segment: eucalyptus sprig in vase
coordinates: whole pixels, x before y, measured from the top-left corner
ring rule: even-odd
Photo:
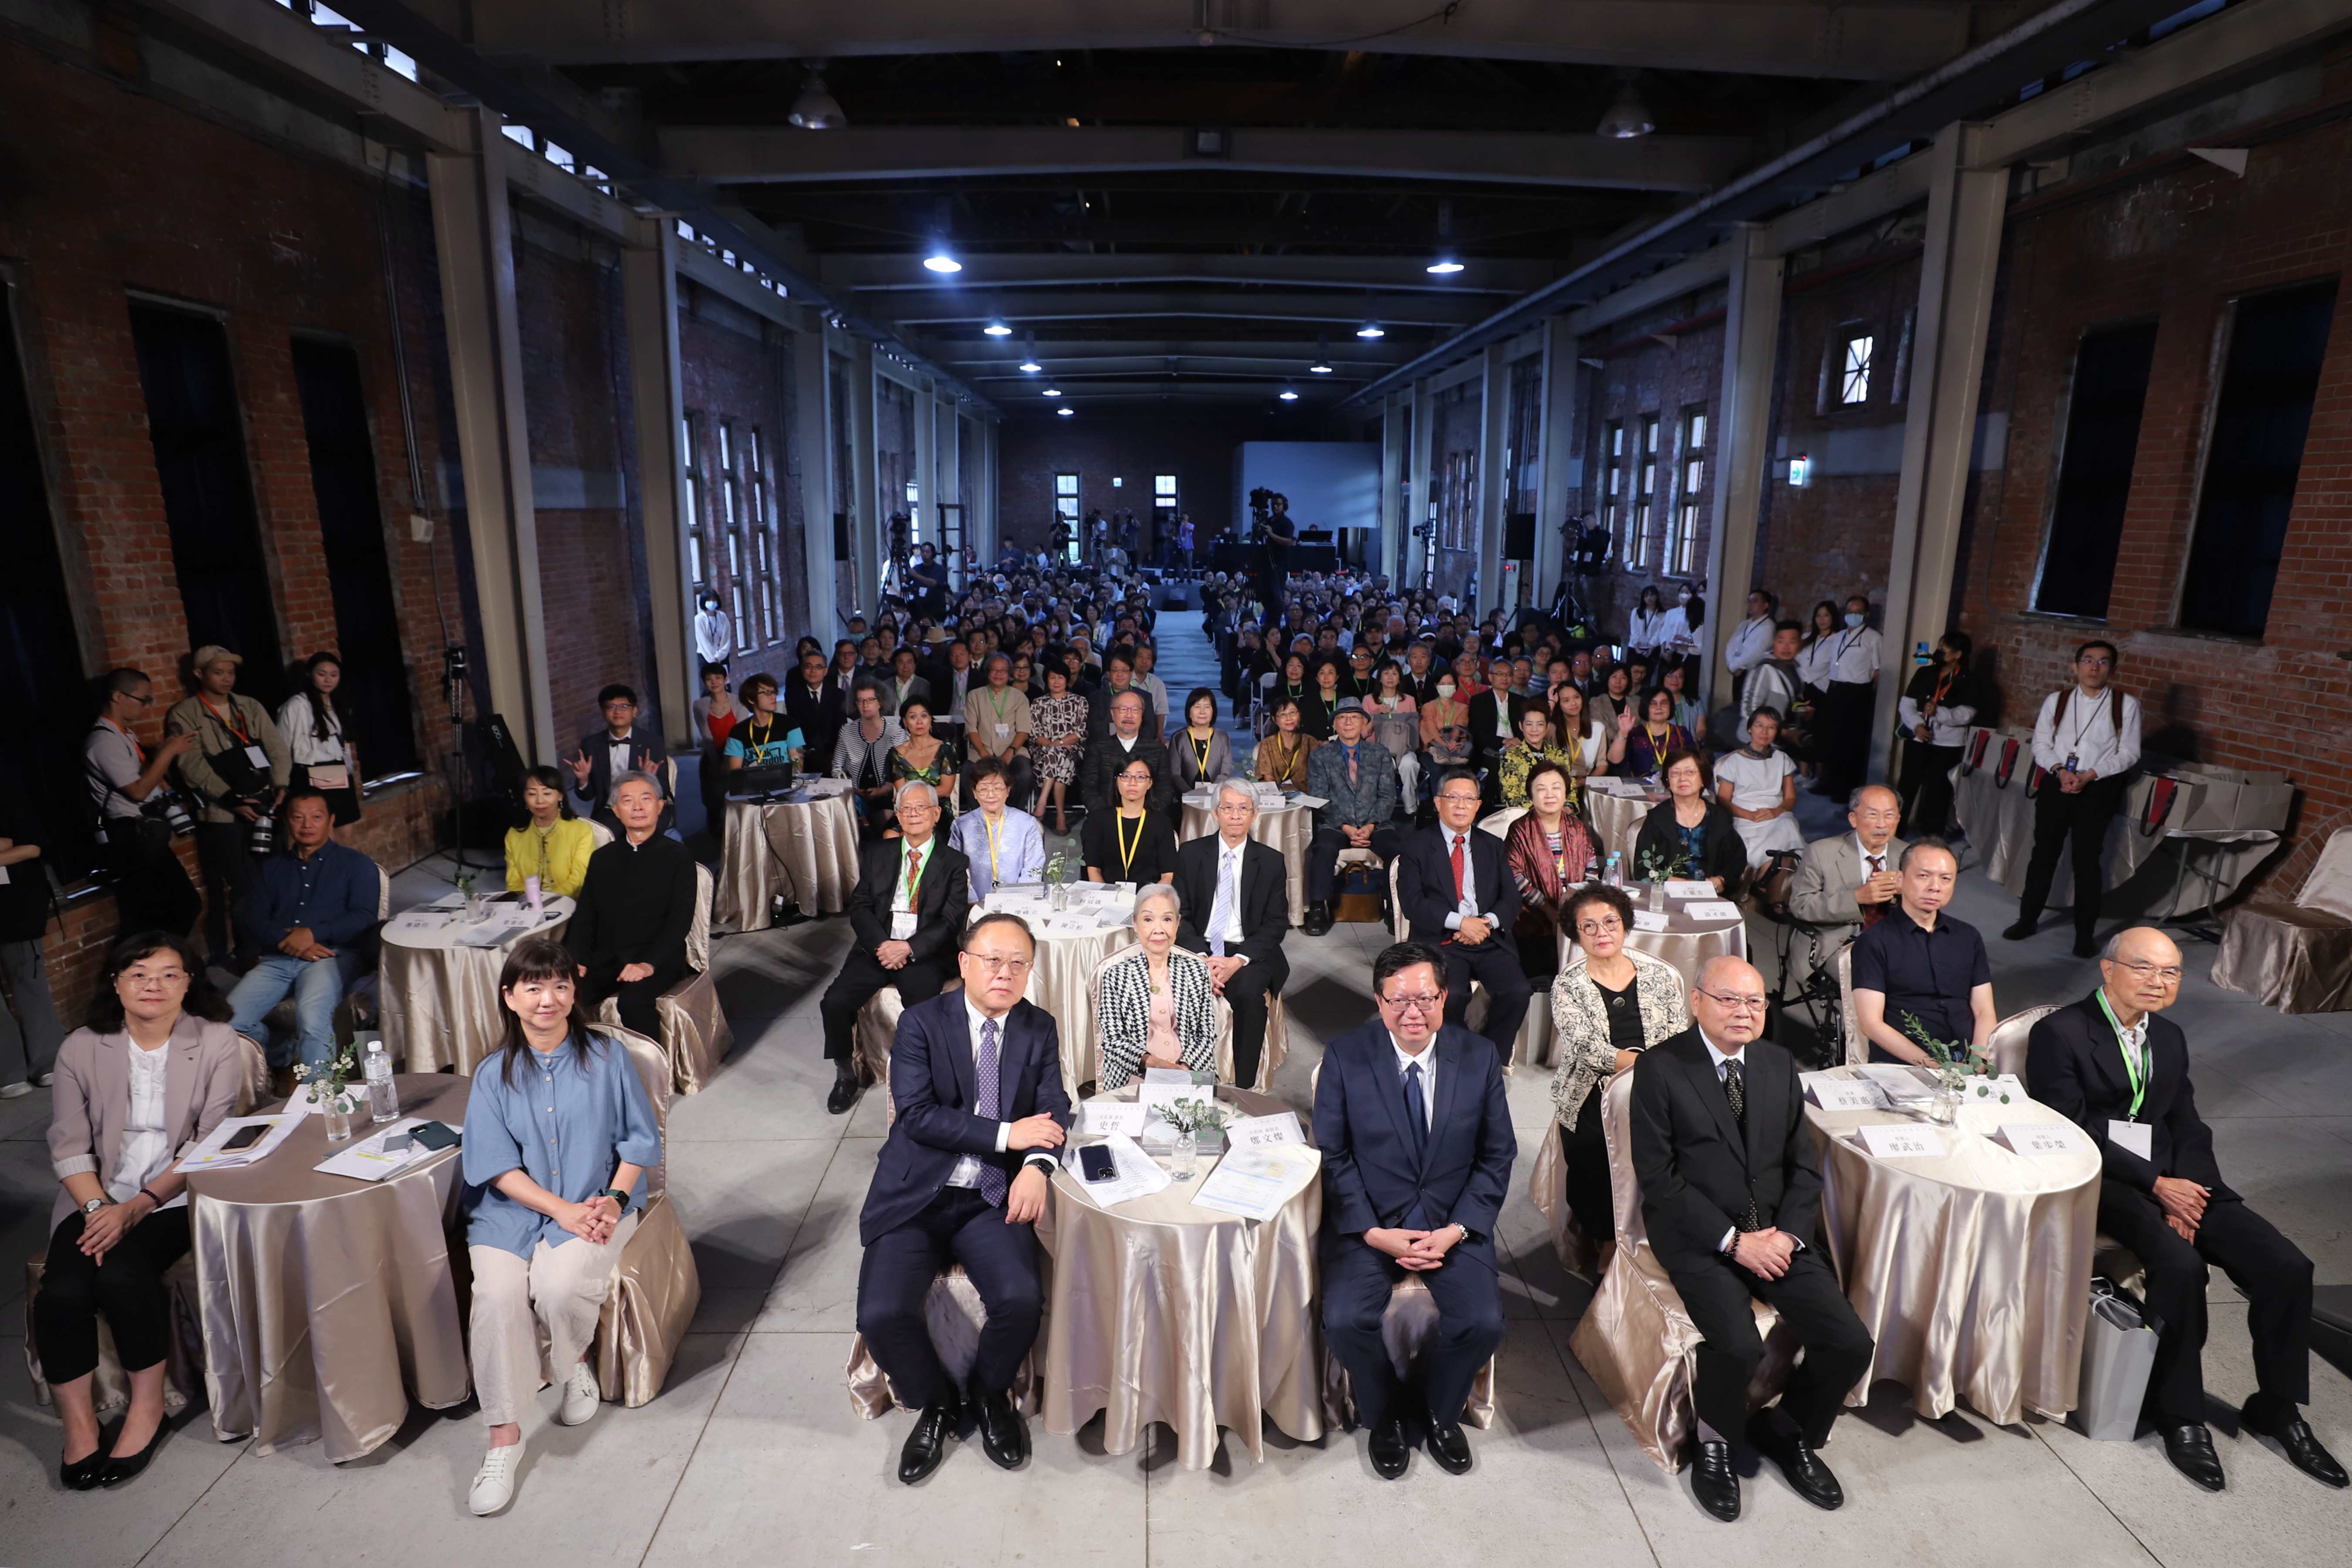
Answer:
[[[299,1063],[292,1069],[297,1081],[310,1089],[313,1101],[324,1117],[328,1142],[340,1143],[351,1138],[358,1103],[349,1085],[359,1071],[356,1056],[350,1047],[337,1044],[326,1061],[318,1064]]]
[[[1187,1180],[1194,1174],[1201,1142],[1204,1134],[1221,1143],[1223,1128],[1236,1116],[1234,1113],[1213,1098],[1205,1099],[1181,1099],[1161,1107],[1159,1113],[1176,1129],[1177,1135],[1170,1166],[1171,1176]]]
[[[1990,1057],[1968,1042],[1939,1040],[1929,1031],[1915,1013],[1903,1013],[1903,1032],[1931,1057],[1938,1091],[1934,1117],[1938,1123],[1951,1123],[1969,1079],[1990,1072]]]

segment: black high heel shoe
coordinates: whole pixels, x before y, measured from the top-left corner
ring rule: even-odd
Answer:
[[[112,1446],[113,1437],[102,1427],[97,1445],[90,1454],[79,1460],[70,1461],[60,1460],[58,1471],[61,1482],[67,1490],[76,1491],[94,1490],[100,1485],[103,1474]]]
[[[131,1456],[108,1458],[98,1484],[110,1488],[132,1479],[147,1468],[168,1430],[168,1419],[159,1423],[148,1444],[139,1452]]]

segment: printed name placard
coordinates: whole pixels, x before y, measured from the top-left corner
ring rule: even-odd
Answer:
[[[1801,1075],[1807,1098],[1822,1110],[1832,1112],[1863,1112],[1885,1108],[1887,1102],[1877,1086],[1866,1080],[1843,1079],[1827,1072],[1807,1072]]]
[[[1999,1129],[1999,1141],[2018,1155],[2040,1157],[2062,1156],[2074,1153],[2082,1146],[2075,1128],[2071,1124],[2006,1124]]]
[[[1874,1124],[1863,1126],[1857,1130],[1868,1153],[1874,1158],[1885,1159],[1942,1156],[1947,1151],[1938,1133],[1928,1126]]]

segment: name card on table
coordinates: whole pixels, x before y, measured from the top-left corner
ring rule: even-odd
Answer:
[[[1693,901],[1685,904],[1684,913],[1687,917],[1696,921],[1735,921],[1740,918],[1738,907],[1732,902],[1717,899]]]
[[[1887,1102],[1877,1086],[1866,1080],[1838,1078],[1824,1071],[1801,1073],[1806,1098],[1824,1112],[1859,1112],[1885,1109]]]
[[[1643,909],[1637,909],[1634,913],[1634,926],[1637,931],[1662,934],[1670,929],[1669,916],[1662,912],[1653,912]]]
[[[1119,1135],[1139,1140],[1143,1135],[1147,1113],[1142,1103],[1098,1097],[1080,1103],[1077,1132],[1080,1135],[1101,1136]]]
[[[1271,1115],[1244,1118],[1230,1124],[1225,1130],[1229,1146],[1234,1148],[1255,1148],[1286,1145],[1305,1145],[1306,1141],[1296,1112],[1286,1111]]]
[[[2080,1134],[2073,1124],[2065,1123],[2050,1124],[2005,1124],[1999,1129],[1998,1141],[2018,1155],[2041,1157],[2061,1156],[2074,1153],[2084,1146]]]
[[[1939,1133],[1927,1126],[1872,1124],[1855,1130],[1865,1149],[1873,1157],[1881,1159],[1943,1156],[1947,1151]]]
[[[1963,1103],[2022,1104],[2029,1097],[2023,1086],[2014,1074],[2001,1074],[1997,1076],[1978,1076],[1969,1080],[1962,1092]]]
[[[1669,897],[1679,899],[1716,898],[1717,893],[1711,881],[1701,879],[1667,879],[1664,883],[1664,891]]]

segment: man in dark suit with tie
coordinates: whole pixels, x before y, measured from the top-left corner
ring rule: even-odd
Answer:
[[[855,1019],[866,1001],[884,988],[896,987],[905,1006],[939,995],[966,921],[970,902],[968,858],[934,834],[940,814],[937,793],[930,786],[910,781],[898,794],[896,810],[901,838],[878,840],[862,849],[860,875],[846,909],[855,939],[843,968],[820,999],[827,1058],[836,1063],[836,1082],[829,1092],[826,1109],[835,1115],[853,1107],[859,1092],[854,1043]]]
[[[1708,960],[1688,998],[1695,1026],[1656,1044],[1635,1061],[1630,1106],[1632,1155],[1649,1240],[1704,1340],[1696,1355],[1694,1490],[1703,1508],[1724,1521],[1738,1519],[1741,1500],[1730,1448],[1737,1433],[1778,1464],[1799,1496],[1824,1510],[1842,1505],[1843,1489],[1817,1455],[1846,1396],[1868,1373],[1874,1347],[1815,1240],[1822,1174],[1803,1119],[1802,1092],[1789,1053],[1759,1037],[1765,1022],[1765,987],[1756,968],[1727,955]],[[1777,1406],[1747,1418],[1747,1391],[1765,1352],[1753,1320],[1751,1297],[1769,1301],[1804,1350]]]
[[[1347,1371],[1374,1470],[1385,1479],[1402,1476],[1410,1458],[1409,1420],[1420,1420],[1432,1458],[1451,1474],[1466,1472],[1472,1458],[1459,1421],[1476,1374],[1499,1344],[1503,1329],[1493,1231],[1506,1196],[1516,1151],[1499,1064],[1477,1036],[1440,1021],[1446,1001],[1444,963],[1432,948],[1410,941],[1384,948],[1372,967],[1378,1018],[1329,1041],[1325,1050],[1312,1116],[1321,1158],[1326,1207],[1321,1245],[1325,1332],[1333,1353]],[[1419,1359],[1425,1409],[1409,1413],[1381,1333],[1392,1288],[1410,1275],[1424,1281],[1439,1311],[1439,1327]]]
[[[964,988],[910,1006],[902,1016],[893,1044],[889,1089],[897,1113],[860,1215],[861,1263],[856,1319],[859,1331],[901,1400],[921,1412],[900,1453],[899,1479],[913,1485],[938,1469],[948,1437],[974,1416],[988,1457],[1003,1469],[1017,1469],[1029,1456],[1027,1433],[1008,1393],[1041,1323],[1043,1296],[1034,1229],[1071,1121],[1054,1018],[1022,998],[1034,961],[1034,937],[1017,915],[985,915],[965,933],[958,961]],[[936,1276],[951,1262],[961,1264],[986,1309],[966,1391],[958,1389],[939,1359],[925,1321],[924,1303]]]
[[[1439,825],[1408,834],[1399,854],[1398,900],[1412,936],[1433,945],[1442,956],[1448,995],[1445,1022],[1464,1027],[1472,981],[1482,983],[1489,999],[1484,1032],[1507,1063],[1533,994],[1512,932],[1518,914],[1519,892],[1507,867],[1503,840],[1473,829],[1481,802],[1478,783],[1466,768],[1443,772],[1435,786]]]
[[[1467,722],[1472,744],[1472,766],[1495,770],[1507,744],[1517,736],[1517,720],[1528,705],[1527,699],[1507,690],[1510,677],[1507,666],[1498,662],[1494,675],[1495,683],[1470,699]]]
[[[784,697],[784,709],[788,727],[801,729],[805,744],[803,771],[819,774],[828,769],[834,743],[845,720],[845,693],[827,680],[823,655],[812,650],[803,656],[796,677],[787,681]]]
[[[1178,944],[1207,956],[1213,985],[1232,1008],[1234,1082],[1244,1088],[1255,1084],[1267,1023],[1269,999],[1280,994],[1288,976],[1281,944],[1289,928],[1286,865],[1281,852],[1249,837],[1257,812],[1255,795],[1246,784],[1232,780],[1219,787],[1214,809],[1219,833],[1188,841],[1178,849],[1174,883],[1181,911]]]
[[[2102,985],[2091,996],[2044,1017],[2031,1032],[2026,1067],[2029,1093],[2080,1125],[2095,1143],[2105,1162],[2098,1225],[2145,1265],[2147,1305],[2162,1324],[2147,1395],[2169,1462],[2204,1490],[2221,1491],[2225,1480],[2207,1425],[2200,1355],[2208,1327],[2208,1265],[2218,1265],[2247,1297],[2256,1390],[2242,1405],[2243,1427],[2278,1441],[2292,1464],[2329,1487],[2347,1487],[2347,1471],[2321,1444],[2298,1407],[2309,1399],[2308,1353],[2314,1272],[2312,1261],[2221,1181],[2210,1132],[2195,1107],[2183,1030],[2157,1015],[2175,999],[2181,977],[2181,954],[2168,936],[2151,927],[2133,927],[2111,937],[2100,964]]]

